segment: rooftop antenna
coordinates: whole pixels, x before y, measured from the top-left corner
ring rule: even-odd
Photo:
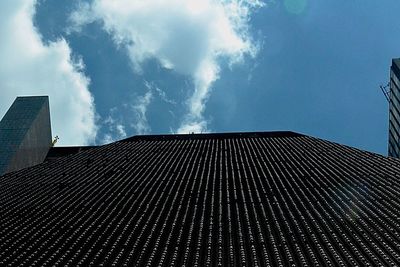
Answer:
[[[390,102],[390,83],[387,83],[385,86],[381,85],[380,84],[380,88],[385,97],[388,102]]]

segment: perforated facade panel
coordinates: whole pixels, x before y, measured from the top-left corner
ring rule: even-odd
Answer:
[[[318,139],[288,132],[262,133],[135,137],[39,165],[0,177],[0,265],[27,266],[268,266],[306,265],[311,266],[371,266],[400,264],[400,159],[389,158]]]

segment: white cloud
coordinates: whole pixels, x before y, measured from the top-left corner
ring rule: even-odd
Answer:
[[[126,138],[127,136],[125,129],[125,126],[121,124],[117,124],[119,125],[116,125],[116,129],[118,133],[121,138]]]
[[[110,109],[108,117],[107,117],[103,121],[103,125],[107,128],[102,138],[101,139],[101,143],[104,144],[112,143],[112,142],[123,139],[127,137],[126,129],[124,125],[123,119],[121,113],[121,109],[117,108],[118,107],[114,107]],[[126,108],[126,105],[122,105],[123,108]]]
[[[134,123],[131,125],[134,129],[137,134],[148,134],[151,130],[151,129],[148,123],[146,114],[148,107],[151,102],[153,98],[153,95],[152,90],[149,89],[149,90],[145,95],[141,96],[136,99],[136,103],[132,105],[132,109],[134,113],[135,117]]]
[[[169,98],[165,92],[166,91],[164,91],[158,87],[155,87],[154,89],[157,93],[158,95],[161,99],[162,100],[167,103],[172,105],[176,105],[177,104],[175,100]]]
[[[116,141],[112,136],[111,134],[105,134],[102,140],[103,145],[104,144],[108,144]]]
[[[63,39],[48,44],[44,44],[38,31],[33,24],[36,1],[32,0],[14,0],[12,1],[0,1],[0,56],[1,60],[0,67],[0,116],[2,117],[18,95],[49,95],[53,135],[60,135],[59,145],[81,145],[93,142],[96,134],[95,115],[95,110],[92,96],[88,89],[90,81],[82,72],[83,62],[74,62],[71,58],[71,50],[67,42]]]
[[[188,75],[192,78],[194,86],[193,94],[187,102],[189,111],[177,132],[199,132],[207,130],[207,122],[203,116],[205,105],[212,85],[219,77],[220,59],[227,59],[231,64],[240,63],[245,55],[255,56],[257,48],[249,34],[249,19],[252,11],[264,4],[259,0],[168,0],[149,0],[143,1],[121,0],[95,0],[90,4],[84,4],[82,8],[71,15],[73,23],[72,29],[79,29],[82,25],[97,20],[102,21],[104,28],[113,38],[117,46],[125,47],[136,71],[141,72],[141,64],[149,59],[157,59],[164,68],[172,69],[181,74]]]
[[[101,143],[104,144],[108,144],[118,140],[125,139],[127,136],[126,130],[124,125],[120,123],[116,123],[113,119],[110,120],[111,116],[109,118],[105,120],[105,124],[108,126],[108,132],[104,134],[103,138],[101,139]]]

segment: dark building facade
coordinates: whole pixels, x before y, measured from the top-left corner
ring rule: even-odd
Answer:
[[[400,158],[400,59],[392,59],[392,65],[390,71],[390,96],[389,119],[389,138],[388,155],[392,157]]]
[[[15,172],[0,176],[0,266],[253,266],[291,266],[295,265],[314,266],[395,266],[400,264],[400,160],[386,157],[315,138],[290,132],[253,133],[152,136],[138,136],[57,159]]]
[[[0,122],[0,174],[17,170],[27,167],[42,163],[46,156],[51,145],[51,131],[49,105],[49,101],[47,96],[35,96],[31,97],[17,97],[12,105]]]

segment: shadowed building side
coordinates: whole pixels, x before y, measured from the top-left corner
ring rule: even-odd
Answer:
[[[389,119],[389,134],[388,155],[392,157],[400,158],[400,59],[393,59],[391,68],[390,73],[390,96]]]
[[[51,146],[51,127],[50,120],[49,101],[47,96],[36,96],[32,97],[17,97],[12,105],[3,118],[0,123],[0,174],[14,171],[35,165],[43,162]]]

